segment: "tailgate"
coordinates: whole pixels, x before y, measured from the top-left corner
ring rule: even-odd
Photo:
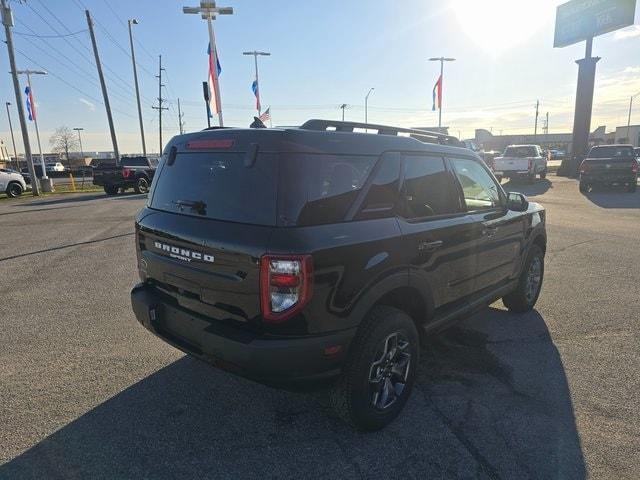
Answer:
[[[613,174],[611,175],[627,174],[631,175],[633,166],[638,163],[634,158],[633,160],[627,159],[622,160],[620,159],[586,159],[584,164],[588,166],[589,172],[590,173],[601,175]]]
[[[141,218],[136,227],[137,243],[140,253],[140,269],[148,280],[182,307],[215,320],[249,327],[260,314],[260,257],[266,250],[272,227],[251,225],[185,216],[164,212],[155,212]]]
[[[102,186],[106,184],[111,184],[118,183],[122,181],[122,176],[120,167],[99,167],[93,169],[93,184]]]
[[[529,169],[529,158],[505,157],[499,157],[494,160],[494,171],[525,171]]]

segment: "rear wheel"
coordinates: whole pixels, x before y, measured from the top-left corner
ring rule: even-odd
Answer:
[[[520,313],[532,310],[537,300],[540,293],[544,274],[544,254],[540,246],[533,244],[530,249],[524,267],[520,276],[515,290],[503,298],[503,303],[510,311]]]
[[[364,320],[351,346],[349,357],[345,365],[342,376],[332,390],[332,404],[336,412],[343,420],[359,429],[371,431],[382,428],[392,421],[402,410],[412,390],[419,358],[419,337],[414,323],[408,315],[396,308],[385,306],[379,306],[374,308]]]
[[[6,192],[7,196],[13,198],[20,196],[23,192],[23,189],[19,182],[11,182],[7,187]]]
[[[135,192],[139,194],[144,194],[148,193],[149,188],[149,184],[147,179],[145,177],[141,177],[139,178],[138,178],[134,187]]]
[[[118,192],[118,187],[111,185],[105,185],[104,188],[105,193],[108,195],[116,195]]]
[[[586,183],[581,181],[579,184],[579,191],[582,193],[588,193],[589,189],[589,184]]]

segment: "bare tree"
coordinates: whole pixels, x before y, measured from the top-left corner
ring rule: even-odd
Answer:
[[[64,155],[67,163],[67,168],[70,168],[69,155],[69,150],[77,150],[79,146],[77,136],[68,126],[62,126],[57,128],[53,135],[50,138],[49,142],[53,149],[53,151]]]

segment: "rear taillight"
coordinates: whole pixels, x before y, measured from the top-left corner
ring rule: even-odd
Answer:
[[[635,161],[632,165],[632,172],[634,173],[638,173],[639,169],[639,165],[637,161]]]
[[[260,283],[261,305],[262,315],[265,321],[272,323],[279,323],[290,318],[301,310],[311,298],[312,292],[312,280],[313,268],[311,255],[282,256],[266,255],[261,258]]]
[[[128,178],[131,177],[133,173],[131,169],[125,168],[122,170],[122,174],[124,178]]]
[[[580,174],[588,173],[589,169],[589,165],[587,162],[583,161],[580,166],[579,173],[580,171]]]

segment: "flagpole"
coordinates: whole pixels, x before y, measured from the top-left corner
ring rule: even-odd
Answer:
[[[444,60],[442,57],[440,60],[440,91],[443,92],[443,68]],[[441,95],[439,109],[439,113],[438,128],[441,129],[442,124],[441,119],[442,121],[442,117],[443,95]]]
[[[210,12],[207,16],[207,20],[209,37],[213,62],[212,72],[212,76],[214,84],[214,94],[216,99],[216,103],[218,111],[219,122],[219,126],[223,128],[223,120],[221,100],[217,67],[218,63],[217,51],[216,47],[212,21],[212,15]]]
[[[31,104],[31,111],[36,133],[37,142],[39,151],[41,167],[42,170],[41,175],[41,180],[48,180],[46,172],[45,163],[43,154],[42,150],[37,119],[37,114],[35,109],[35,105]],[[26,74],[27,78],[27,82],[29,89],[30,94],[32,99],[34,98],[33,93],[30,77],[31,73],[46,74],[46,72],[34,72],[30,70],[17,72]],[[35,100],[32,101],[35,103]]]

